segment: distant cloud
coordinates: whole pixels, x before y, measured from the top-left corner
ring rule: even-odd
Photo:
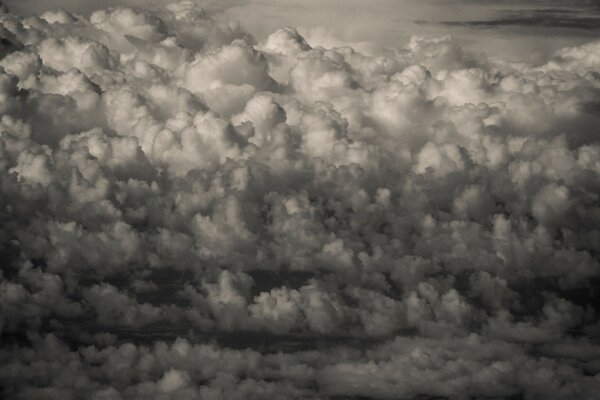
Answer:
[[[600,30],[600,14],[596,15],[591,15],[580,10],[562,9],[542,9],[538,10],[528,10],[500,11],[495,19],[477,20],[435,21],[426,21],[422,20],[414,21],[418,24],[437,24],[449,26],[483,28],[509,27],[513,26],[531,28],[559,28],[579,30],[588,30],[593,31]]]

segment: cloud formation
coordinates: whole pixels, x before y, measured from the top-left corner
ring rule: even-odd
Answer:
[[[155,11],[118,7],[93,12],[88,19],[62,10],[21,18],[4,11],[0,17],[2,48],[0,63],[0,260],[0,385],[6,398],[174,399],[323,398],[522,398],[593,399],[600,384],[598,298],[600,231],[600,146],[598,139],[600,92],[600,41],[563,49],[539,66],[496,61],[468,51],[451,37],[413,37],[405,47],[368,56],[351,47],[314,47],[293,28],[281,28],[261,42],[234,23],[219,22],[192,1],[182,1]]]

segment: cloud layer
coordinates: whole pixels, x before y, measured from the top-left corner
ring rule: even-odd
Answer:
[[[413,37],[405,47],[368,56],[350,47],[312,47],[294,28],[282,28],[260,43],[236,24],[218,22],[192,2],[184,1],[153,11],[119,7],[93,12],[89,19],[60,10],[21,19],[5,11],[0,17],[0,200],[2,270],[0,277],[0,385],[6,398],[78,399],[424,398],[595,398],[600,381],[599,319],[600,169],[600,41],[562,49],[540,66],[504,63],[464,50],[452,37]]]

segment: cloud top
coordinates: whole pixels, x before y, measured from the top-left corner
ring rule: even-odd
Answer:
[[[600,149],[597,133],[600,92],[599,42],[562,49],[541,65],[510,64],[467,51],[453,37],[413,37],[405,47],[368,55],[350,46],[314,47],[293,28],[281,28],[261,42],[235,24],[219,21],[190,1],[153,10],[119,7],[95,11],[88,19],[62,10],[24,18],[4,12],[0,18],[0,201],[2,269],[0,275],[0,383],[9,398],[175,399],[200,398],[468,398],[593,398],[600,383],[598,305]]]

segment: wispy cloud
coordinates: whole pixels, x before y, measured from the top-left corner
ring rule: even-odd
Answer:
[[[422,25],[435,24],[458,27],[488,28],[507,27],[548,28],[583,30],[600,30],[600,14],[595,15],[586,10],[576,9],[553,9],[519,10],[504,10],[500,11],[492,18],[488,19],[466,20],[444,20],[438,21],[416,20],[415,22]]]

